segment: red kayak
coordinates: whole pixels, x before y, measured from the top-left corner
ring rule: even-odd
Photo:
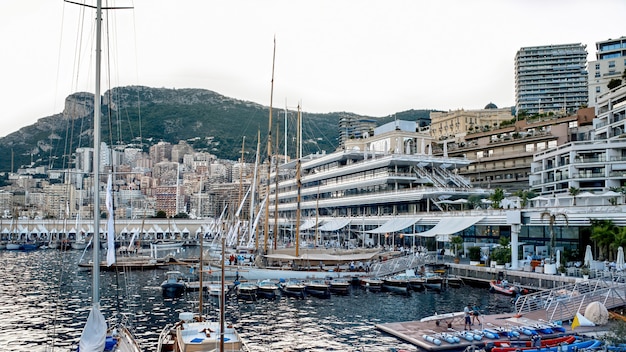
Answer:
[[[494,346],[491,350],[491,352],[513,352],[517,350],[523,351],[527,349],[535,349],[536,347],[532,345],[532,341],[493,341]],[[565,336],[556,338],[541,340],[541,347],[547,347],[556,346],[562,344],[570,344],[576,341],[576,337],[571,335]]]
[[[490,291],[507,295],[513,296],[519,294],[523,294],[527,293],[527,290],[519,288],[518,286],[512,285],[504,281],[496,280],[492,280],[489,282],[490,286]]]

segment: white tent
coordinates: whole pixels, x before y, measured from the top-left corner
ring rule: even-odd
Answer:
[[[374,229],[364,232],[368,233],[372,233],[376,234],[383,233],[388,233],[397,232],[405,229],[411,226],[417,222],[420,218],[409,217],[411,218],[394,218],[389,220],[380,226]]]
[[[626,267],[625,266],[624,250],[622,246],[621,245],[619,248],[618,246],[618,250],[616,262],[616,269],[618,270],[622,270]]]
[[[439,221],[434,227],[426,231],[420,233],[408,234],[405,236],[410,236],[433,237],[437,236],[437,241],[449,241],[449,235],[459,232],[475,224],[484,218],[483,216],[471,217],[462,217],[444,218]]]
[[[326,222],[318,228],[318,230],[323,231],[335,231],[343,228],[349,224],[351,220],[352,219],[346,218],[339,218],[337,219],[333,219],[327,222]]]
[[[593,260],[593,256],[592,252],[591,245],[587,245],[586,248],[583,264],[589,268],[591,267],[591,263]]]

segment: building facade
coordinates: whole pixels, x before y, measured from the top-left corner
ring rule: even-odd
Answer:
[[[589,84],[588,88],[589,102],[589,106],[596,106],[597,98],[609,91],[607,85],[613,79],[621,79],[626,67],[626,35],[616,39],[610,39],[596,43],[596,60],[589,62]]]
[[[587,61],[586,45],[578,44],[568,44],[528,47],[521,48],[515,55],[515,92],[517,113],[537,114],[560,111],[564,113],[572,112],[588,104],[588,92],[587,87],[588,79],[586,67]]]

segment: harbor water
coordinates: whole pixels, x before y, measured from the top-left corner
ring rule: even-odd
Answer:
[[[381,323],[416,320],[437,313],[460,311],[469,302],[482,308],[484,314],[509,312],[512,308],[509,297],[489,293],[486,288],[450,288],[441,292],[430,291],[414,292],[407,296],[383,292],[368,292],[356,286],[345,296],[332,296],[329,300],[310,297],[303,299],[283,297],[273,300],[242,301],[233,297],[226,300],[226,321],[233,324],[252,351],[387,351],[402,349],[418,351],[415,346],[379,331],[374,325]],[[90,270],[79,268],[77,264],[83,253],[79,251],[39,250],[27,252],[15,251],[0,251],[0,271],[3,282],[0,286],[0,351],[74,351],[90,308],[92,279]],[[160,286],[165,277],[165,270],[156,270],[117,272],[101,272],[101,305],[106,318],[117,312],[125,313],[133,325],[137,339],[145,351],[156,351],[159,334],[166,324],[176,322],[179,313],[191,311],[197,306],[198,293],[190,292],[176,298],[162,297]],[[219,314],[217,300],[207,296],[206,304],[211,317],[217,321]],[[197,248],[192,248],[178,256],[197,257]],[[462,321],[455,328],[462,329]],[[183,272],[189,269],[177,267]]]

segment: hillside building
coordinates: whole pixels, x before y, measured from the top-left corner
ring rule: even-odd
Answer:
[[[489,103],[484,109],[474,110],[466,110],[462,109],[454,111],[444,112],[430,112],[431,124],[430,133],[435,141],[449,139],[461,141],[466,134],[497,129],[502,122],[514,119],[511,108],[505,108],[499,109],[494,103]]]
[[[609,91],[607,85],[613,79],[621,79],[626,67],[626,35],[616,39],[610,39],[596,43],[596,61],[589,61],[589,83],[588,88],[589,102],[589,106],[596,106],[597,98],[601,95],[603,95]]]
[[[560,112],[564,114],[575,111],[588,103],[588,94],[587,85],[588,79],[586,67],[587,61],[586,45],[578,44],[567,44],[527,47],[521,48],[515,55],[515,90],[516,110],[518,115],[523,112],[529,114],[539,114],[549,112]]]

